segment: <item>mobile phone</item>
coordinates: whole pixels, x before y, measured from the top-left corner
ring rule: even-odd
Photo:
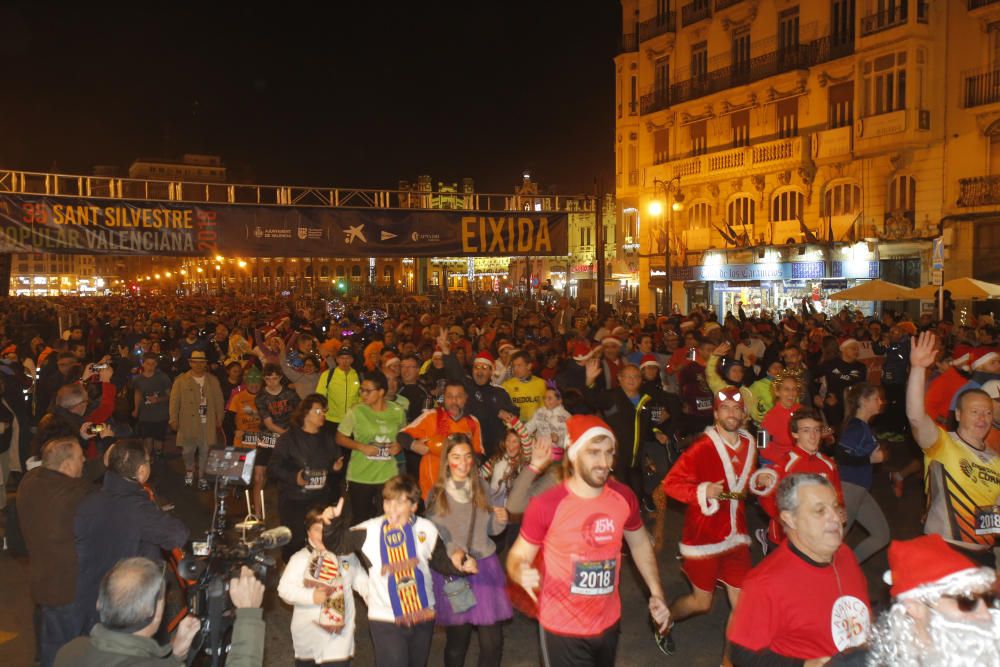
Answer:
[[[93,371],[99,371],[104,369],[108,367],[108,364],[104,363],[102,364],[92,364],[91,367]]]
[[[762,429],[757,432],[756,440],[758,449],[765,449],[768,445],[770,441],[770,434]]]
[[[696,361],[697,357],[697,349],[694,347],[690,347],[687,354],[687,359],[690,361]]]

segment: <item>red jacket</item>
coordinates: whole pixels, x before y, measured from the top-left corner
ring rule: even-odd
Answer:
[[[760,455],[770,463],[780,462],[795,446],[795,442],[790,430],[790,420],[795,411],[802,407],[799,403],[795,403],[791,408],[786,409],[778,402],[767,413],[761,422],[761,428],[769,434],[771,439],[767,447]]]
[[[724,442],[712,425],[685,450],[663,481],[663,487],[666,495],[687,504],[680,546],[682,556],[692,558],[715,556],[739,548],[745,548],[750,542],[746,527],[743,499],[710,500],[706,496],[707,485],[722,480],[725,492],[746,493],[750,490],[749,480],[756,464],[756,450],[749,434],[741,431],[739,444],[735,449]]]

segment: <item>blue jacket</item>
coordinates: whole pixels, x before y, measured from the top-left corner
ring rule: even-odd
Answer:
[[[852,418],[845,427],[838,442],[835,454],[835,458],[838,464],[841,481],[851,483],[864,488],[870,490],[873,482],[873,465],[870,461],[870,457],[878,445],[870,426],[859,418]]]
[[[99,620],[96,605],[100,583],[103,577],[119,560],[132,557],[145,557],[157,562],[162,560],[161,551],[182,547],[188,541],[189,531],[179,519],[161,510],[138,483],[124,478],[110,470],[105,475],[102,489],[97,493],[90,494],[79,506],[74,523],[74,533],[77,556],[77,572],[76,601],[82,617],[86,619],[85,632]]]

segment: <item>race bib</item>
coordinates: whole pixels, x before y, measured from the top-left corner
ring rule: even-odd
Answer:
[[[664,420],[666,413],[665,407],[660,406],[656,406],[651,409],[650,413],[650,417],[653,422],[658,424]]]
[[[270,432],[258,432],[254,433],[246,433],[244,436],[244,443],[251,447],[270,448],[274,448],[278,437],[278,434]]]
[[[985,507],[977,507],[975,511],[975,535],[993,535],[1000,534],[1000,506],[989,506]]]
[[[697,411],[704,411],[712,409],[712,398],[695,398]]]
[[[313,469],[307,468],[303,470],[303,477],[305,481],[304,489],[308,491],[319,490],[323,489],[325,487],[327,478],[327,472],[323,469]]]
[[[573,581],[570,590],[572,594],[591,596],[601,596],[610,594],[614,591],[616,566],[616,558],[590,561],[579,561],[574,564]]]
[[[372,446],[377,447],[378,453],[372,456],[367,456],[368,459],[374,461],[387,461],[392,459],[389,446],[380,444],[372,443]]]
[[[201,423],[206,423],[207,421],[208,406],[204,403],[199,405],[199,415]]]

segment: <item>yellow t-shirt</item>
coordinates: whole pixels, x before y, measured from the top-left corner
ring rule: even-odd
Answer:
[[[532,376],[529,380],[523,381],[515,377],[510,378],[502,383],[502,388],[507,391],[514,405],[520,409],[519,419],[523,422],[530,420],[534,413],[541,405],[547,387],[544,380],[536,376]]]
[[[938,427],[938,440],[930,447],[924,450],[925,464],[925,480],[929,509],[925,525],[925,534],[940,534],[946,540],[980,548],[992,546],[996,540],[995,535],[976,535],[976,508],[989,508],[1000,503],[1000,457],[988,447],[981,452],[967,444],[955,432],[949,433]]]

